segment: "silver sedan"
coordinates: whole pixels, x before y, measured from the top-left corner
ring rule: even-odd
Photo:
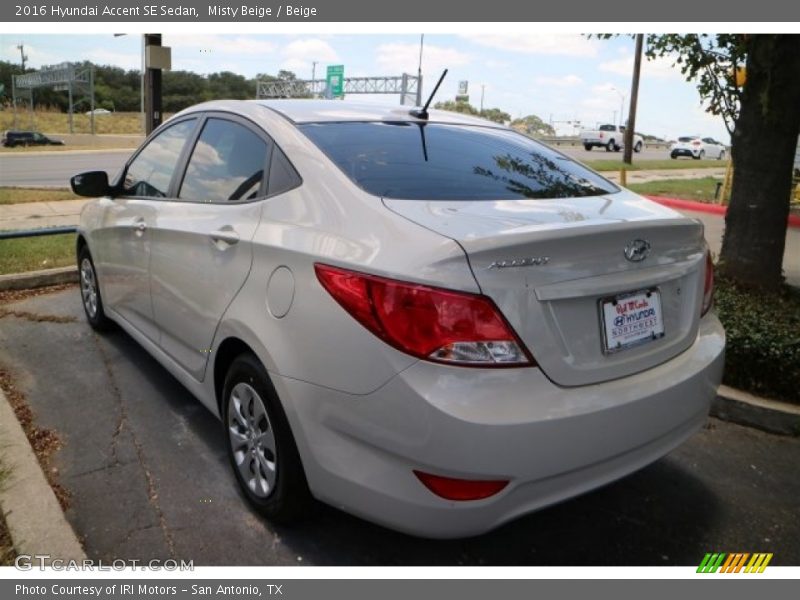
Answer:
[[[713,271],[700,223],[624,190],[564,155],[504,127],[459,114],[331,101],[214,101],[182,111],[152,134],[111,183],[102,171],[74,176],[74,191],[95,198],[82,212],[77,245],[83,303],[89,324],[100,331],[116,324],[130,334],[222,421],[230,461],[245,498],[271,520],[302,518],[312,497],[397,530],[428,537],[456,537],[482,533],[522,515],[621,478],[668,453],[703,425],[723,369],[724,331],[712,311]]]

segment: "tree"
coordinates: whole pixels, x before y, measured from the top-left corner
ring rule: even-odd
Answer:
[[[782,266],[790,201],[792,163],[800,129],[800,35],[701,35],[648,35],[648,57],[673,57],[687,80],[697,82],[699,92],[709,112],[722,116],[732,136],[733,184],[719,264],[720,271],[739,283],[750,287],[773,289],[782,284]],[[746,80],[742,87],[737,85],[737,71],[745,66]]]
[[[518,131],[527,135],[536,137],[549,136],[555,136],[555,129],[548,123],[544,122],[541,118],[536,115],[529,115],[525,117],[513,120],[510,124],[511,127]]]
[[[467,102],[447,100],[433,104],[435,109],[477,116],[479,113],[478,109]]]
[[[505,123],[511,120],[511,115],[497,108],[485,109],[481,111],[467,102],[447,100],[434,104],[435,109],[443,110],[476,116],[499,123]]]

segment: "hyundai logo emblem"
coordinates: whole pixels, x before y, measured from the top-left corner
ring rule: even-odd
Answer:
[[[648,257],[650,250],[650,243],[641,239],[636,239],[627,244],[624,250],[624,254],[626,259],[632,262],[641,262]]]

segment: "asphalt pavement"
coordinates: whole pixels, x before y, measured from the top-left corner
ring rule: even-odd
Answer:
[[[74,175],[82,172],[94,170],[106,170],[111,178],[116,174],[133,152],[131,149],[118,150],[47,151],[38,152],[0,153],[0,186],[43,187],[53,187],[68,188],[70,178]]]
[[[410,537],[359,520],[330,507],[317,505],[305,522],[292,528],[273,526],[250,509],[237,489],[227,461],[221,424],[125,333],[118,330],[98,336],[84,322],[77,288],[72,288],[3,307],[19,312],[0,318],[0,362],[12,371],[19,388],[24,391],[40,425],[58,430],[64,445],[55,458],[61,481],[73,496],[66,516],[84,543],[88,557],[105,559],[183,558],[199,565],[697,565],[706,552],[773,552],[773,565],[800,565],[800,477],[800,439],[776,436],[715,420],[670,455],[639,472],[602,489],[520,519],[486,535],[465,540],[433,541]],[[45,320],[51,315],[74,318],[65,324]]]

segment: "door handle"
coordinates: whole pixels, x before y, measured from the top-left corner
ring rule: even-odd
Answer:
[[[212,232],[209,235],[212,243],[219,247],[221,244],[234,245],[240,240],[240,236],[238,234],[233,228],[227,226]]]

